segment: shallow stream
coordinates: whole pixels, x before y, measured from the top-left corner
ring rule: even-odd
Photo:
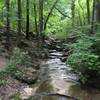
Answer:
[[[78,75],[74,74],[71,70],[71,68],[60,60],[61,56],[62,58],[62,53],[60,52],[55,51],[57,50],[50,50],[50,55],[48,60],[44,61],[43,62],[41,66],[40,77],[40,83],[41,83],[39,87],[36,92],[37,95],[31,100],[100,100],[100,91],[96,89],[92,88],[82,88],[78,82]]]

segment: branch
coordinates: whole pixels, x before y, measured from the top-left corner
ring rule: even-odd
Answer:
[[[44,26],[44,30],[46,30],[46,26],[50,16],[52,13],[55,7],[58,2],[58,0],[56,0],[51,8],[45,21]]]
[[[55,8],[59,13],[65,17],[72,18],[67,15],[61,12],[63,11],[59,10],[56,6]]]

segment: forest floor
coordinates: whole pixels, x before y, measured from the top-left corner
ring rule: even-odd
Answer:
[[[13,77],[9,77],[9,76],[8,77],[4,77],[4,79],[2,81],[0,80],[0,83],[4,81],[4,84],[0,85],[0,100],[10,100],[10,96],[14,95],[15,93],[22,89],[23,87],[27,87],[27,84],[23,83],[13,78]],[[0,72],[4,71],[3,72],[6,71],[7,61],[6,57],[3,56],[0,56]],[[5,82],[7,83],[5,84]],[[5,85],[4,84],[5,84]]]
[[[0,78],[0,100],[11,100],[11,98],[10,97],[15,94],[22,89],[28,86],[26,83],[22,83],[21,81],[17,81],[19,80],[12,78],[14,77],[7,76],[5,77],[2,78],[4,79]],[[6,71],[7,63],[8,59],[6,57],[2,56],[0,56],[0,72],[5,72]]]
[[[0,56],[0,71],[5,71],[6,69],[6,58],[2,56]]]

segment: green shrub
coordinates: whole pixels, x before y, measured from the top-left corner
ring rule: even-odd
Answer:
[[[85,84],[92,80],[92,78],[96,78],[95,77],[100,75],[100,52],[99,54],[100,46],[100,39],[97,39],[99,38],[95,35],[96,36],[90,36],[83,34],[85,35],[82,35],[80,39],[77,40],[77,43],[75,43],[71,45],[72,47],[72,51],[73,51],[71,55],[69,56],[67,61],[72,68],[73,70],[74,71],[80,75],[80,81]]]
[[[93,41],[92,50],[93,53],[95,53],[96,55],[99,55],[99,57],[100,57],[100,33],[95,34],[95,37],[92,38],[95,40]],[[99,59],[100,59],[100,58]]]
[[[9,62],[8,67],[14,67],[18,66],[25,65],[28,67],[32,66],[31,62],[30,64],[31,60],[31,59],[29,55],[28,56],[28,52],[21,51],[19,48],[15,48],[13,52],[13,54]]]
[[[0,86],[4,85],[8,82],[4,79],[10,75],[6,72],[2,71],[1,73],[0,71]]]

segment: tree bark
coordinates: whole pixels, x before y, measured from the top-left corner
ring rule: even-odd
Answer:
[[[22,8],[21,4],[21,0],[18,0],[18,42],[20,42],[21,37],[22,25],[22,9],[21,6]]]
[[[96,22],[99,23],[100,23],[100,1],[98,0],[96,0]]]
[[[37,36],[38,38],[39,36],[38,27],[37,23],[38,25],[37,20],[37,11],[36,0],[34,0],[34,17],[35,25],[35,29]]]
[[[37,11],[36,0],[34,0],[34,17],[35,25],[35,29],[37,41],[37,49],[39,53],[40,43],[40,38],[38,28],[37,15]]]
[[[82,15],[83,19],[84,19],[82,23],[85,25],[86,24],[85,21],[85,14],[84,9],[80,3],[80,0],[78,2],[78,3],[82,11]]]
[[[29,3],[30,0],[26,0],[26,13],[27,11],[26,18],[26,39],[29,39],[29,30],[30,26],[29,19],[30,12],[29,7],[30,6]]]
[[[87,10],[87,16],[88,24],[90,24],[90,0],[86,0]]]
[[[72,0],[72,8],[71,6],[72,14],[72,25],[74,28],[75,20],[75,0]]]
[[[79,10],[78,14],[79,20],[79,25],[82,26],[83,24],[82,23],[81,14]]]
[[[6,45],[5,46],[7,50],[9,50],[10,44],[10,0],[6,0],[6,8],[7,12],[6,21]]]
[[[44,23],[43,18],[43,12],[44,0],[39,0],[39,33],[42,38],[43,32],[43,26],[44,28],[43,23]]]
[[[91,33],[94,34],[95,32],[95,12],[96,4],[96,0],[93,0],[93,7],[92,14],[92,18],[91,29]]]

